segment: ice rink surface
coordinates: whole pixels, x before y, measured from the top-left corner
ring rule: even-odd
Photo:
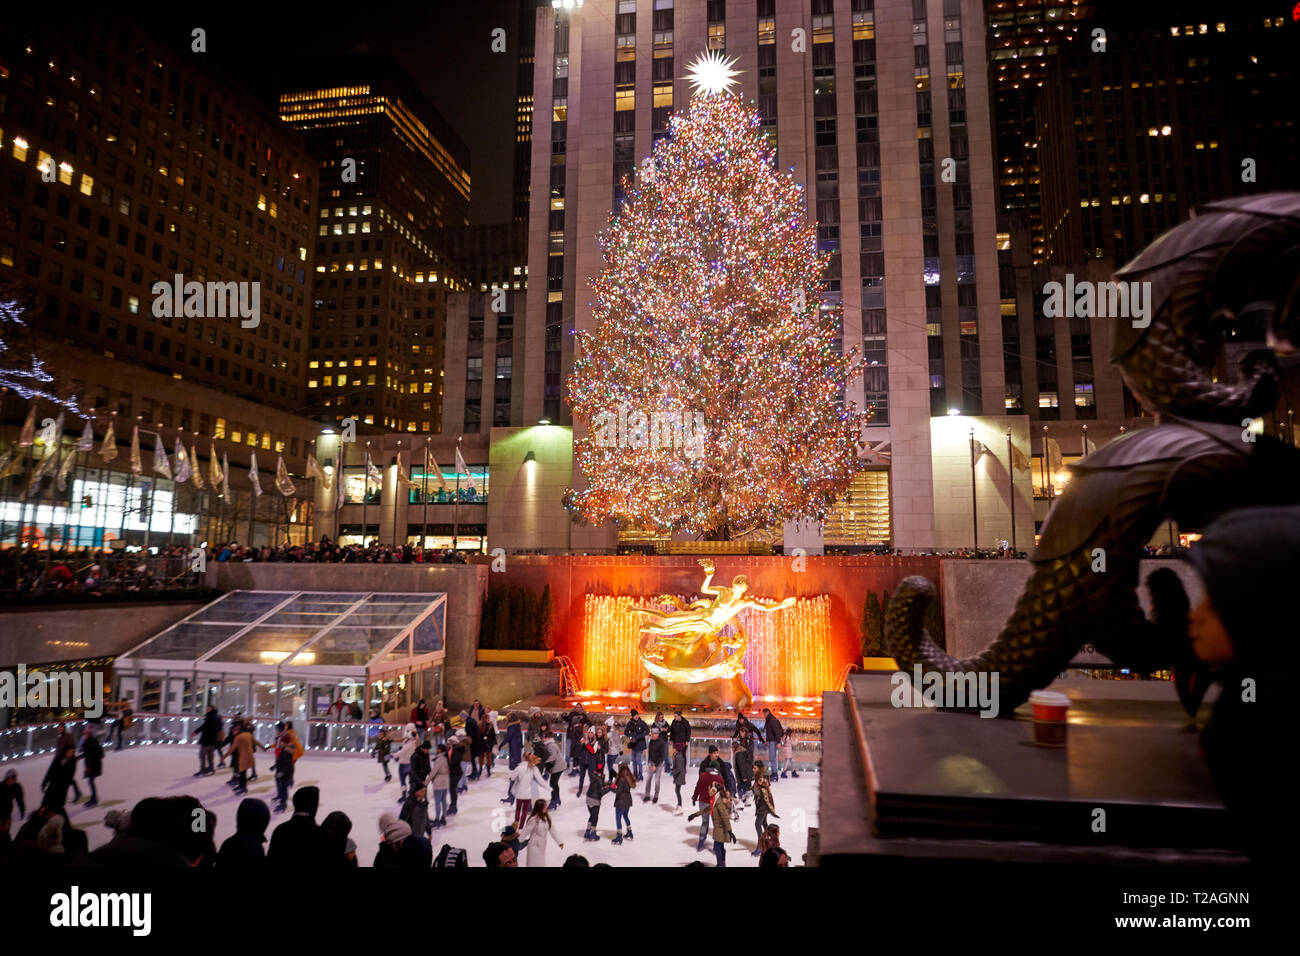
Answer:
[[[216,845],[234,833],[235,812],[240,799],[227,784],[230,766],[209,777],[196,778],[198,749],[186,745],[132,746],[121,753],[106,749],[103,776],[98,779],[99,806],[84,808],[88,790],[78,765],[82,801],[67,806],[71,824],[86,831],[92,851],[113,836],[102,822],[109,809],[129,809],[146,796],[192,795],[217,815]],[[696,860],[714,866],[712,831],[703,851],[697,852],[699,820],[689,823],[675,812],[675,793],[667,775],[657,804],[642,802],[639,788],[629,815],[635,839],[615,846],[613,793],[603,798],[599,826],[600,842],[583,842],[588,812],[585,799],[576,797],[577,777],[563,777],[560,807],[551,813],[564,849],[549,845],[546,865],[558,867],[571,852],[614,866],[679,867]],[[378,821],[381,813],[399,811],[396,761],[389,762],[393,780],[387,784],[377,760],[356,755],[332,755],[309,751],[297,762],[294,786],[316,785],[322,790],[317,822],[336,809],[350,816],[360,865],[370,866],[380,840]],[[513,818],[513,805],[499,802],[506,792],[506,761],[499,758],[492,776],[469,782],[469,792],[459,796],[459,812],[429,836],[435,856],[443,843],[466,849],[470,866],[483,866],[482,851]],[[800,777],[774,781],[773,791],[782,843],[794,865],[802,865],[809,828],[817,825],[819,775],[805,770]],[[43,756],[4,763],[0,771],[17,770],[29,811],[41,803],[41,781],[53,757]],[[732,824],[740,843],[728,845],[727,866],[757,866],[758,859],[749,854],[757,846],[752,802]],[[269,754],[257,754],[258,779],[250,783],[249,794],[274,804],[275,790]],[[699,772],[693,766],[683,787],[684,814],[692,812],[688,802]],[[273,815],[267,834],[289,817],[287,812]]]

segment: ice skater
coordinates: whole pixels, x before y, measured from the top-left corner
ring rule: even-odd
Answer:
[[[711,787],[712,795],[712,804],[710,810],[714,827],[714,849],[717,867],[722,868],[726,866],[726,842],[735,842],[735,836],[731,829],[731,816],[733,808],[733,802],[725,787],[714,783]]]
[[[674,752],[672,759],[672,774],[676,797],[676,813],[679,815],[683,813],[682,787],[687,784],[687,763],[684,751],[679,750]]]
[[[221,742],[222,722],[219,714],[215,706],[209,705],[199,728],[195,730],[191,736],[199,736],[199,749],[200,769],[194,776],[205,776],[215,774],[213,763],[214,751],[219,748]]]
[[[414,725],[409,723],[404,726],[402,744],[397,755],[400,790],[399,802],[403,802],[407,794],[411,760],[419,743],[418,736]]]
[[[448,756],[448,746],[444,743],[438,743],[432,761],[428,786],[434,797],[434,819],[431,823],[432,828],[446,826],[447,796],[451,777]]]
[[[602,798],[611,790],[610,785],[606,782],[600,765],[598,763],[590,769],[586,801],[589,813],[588,825],[583,840],[590,842],[595,842],[599,841],[597,830]]]
[[[555,834],[553,823],[548,811],[545,801],[539,799],[534,804],[521,833],[523,839],[521,845],[527,849],[525,865],[529,867],[545,867],[546,862],[547,839],[552,840],[563,851],[564,845]]]
[[[668,751],[667,742],[663,737],[658,726],[651,726],[647,751],[648,762],[645,774],[645,790],[643,796],[643,802],[650,802],[652,783],[654,792],[653,797],[654,802],[658,803],[664,762]]]
[[[780,747],[781,770],[779,776],[784,779],[789,771],[791,778],[798,778],[799,774],[794,764],[794,748],[795,738],[793,730],[787,729],[781,742]]]
[[[96,783],[96,779],[102,774],[103,758],[103,749],[95,733],[93,725],[88,724],[84,729],[80,755],[83,763],[83,771],[90,793],[89,799],[83,806],[88,807],[93,807],[99,804]]]
[[[767,830],[769,816],[778,819],[770,786],[768,769],[764,760],[755,761],[755,777],[753,787],[755,814],[754,820],[756,833],[760,844],[751,854],[756,857],[760,856],[764,848],[761,844],[764,834]]]
[[[637,781],[634,773],[625,762],[620,761],[615,782],[615,797],[614,804],[616,820],[616,835],[613,841],[614,845],[621,845],[624,839],[623,824],[627,825],[626,839],[631,841],[633,837],[629,814],[632,803],[632,795],[636,788]]]
[[[697,847],[697,852],[703,851],[707,839],[715,789],[726,791],[725,782],[719,774],[705,765],[702,765],[692,797],[698,808],[688,818],[688,822],[702,816]]]
[[[522,828],[534,803],[547,795],[550,791],[550,786],[538,768],[540,761],[536,753],[531,750],[524,754],[524,762],[517,766],[510,776],[510,787],[515,797],[515,814],[514,821],[516,828]]]
[[[375,740],[373,751],[384,773],[385,782],[391,782],[392,776],[388,766],[391,758],[392,740],[387,731],[381,731]]]

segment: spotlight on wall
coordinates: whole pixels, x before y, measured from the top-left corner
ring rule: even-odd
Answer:
[[[551,420],[547,417],[543,417],[539,419],[538,424],[544,426],[548,426],[551,424]]]
[[[956,408],[949,408],[947,412],[948,416],[957,416],[961,414],[960,409]]]

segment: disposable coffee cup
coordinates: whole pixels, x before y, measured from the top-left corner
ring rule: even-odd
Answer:
[[[1044,690],[1036,690],[1029,697],[1033,712],[1033,723],[1034,741],[1038,746],[1053,747],[1065,747],[1067,742],[1067,715],[1070,702],[1068,696],[1062,693]]]

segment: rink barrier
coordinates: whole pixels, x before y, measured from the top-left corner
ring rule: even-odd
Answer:
[[[12,760],[54,754],[60,724],[67,728],[79,745],[84,727],[89,725],[97,727],[97,735],[107,749],[116,749],[117,734],[113,722],[71,720],[26,725],[0,730],[0,763]],[[369,754],[379,733],[390,730],[400,733],[405,725],[350,721],[308,720],[306,734],[298,733],[305,750],[324,753]],[[133,725],[121,732],[123,748],[185,744],[197,746],[196,737],[204,715],[135,714]],[[731,759],[731,734],[712,729],[698,733],[693,730],[688,753],[691,764],[696,765],[708,755],[708,745],[716,744],[723,759]],[[815,737],[797,728],[794,749],[795,766],[802,770],[819,766],[821,757],[821,742],[819,732]],[[273,746],[277,717],[254,718],[254,739],[265,747]],[[766,760],[766,746],[755,745],[755,758]],[[567,756],[567,732],[559,730],[562,751]],[[625,748],[620,756],[630,761],[631,751]],[[399,744],[395,739],[392,754],[395,761]],[[299,729],[302,721],[295,721],[295,729]],[[498,732],[498,746],[504,735]],[[224,718],[226,730],[229,718]]]

